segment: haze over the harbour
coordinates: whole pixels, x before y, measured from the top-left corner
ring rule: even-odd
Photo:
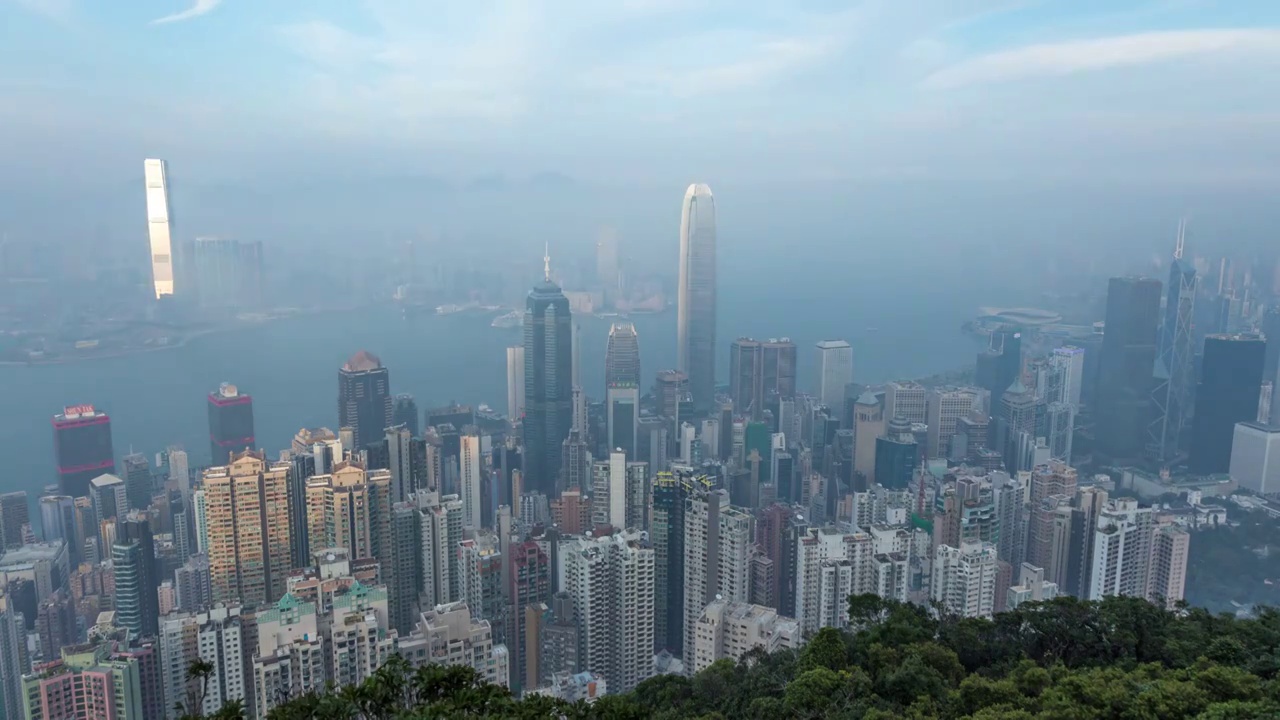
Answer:
[[[1195,242],[1262,248],[1275,212],[1264,189],[1278,180],[1276,120],[1280,95],[1280,6],[1262,2],[988,2],[984,1],[727,3],[720,0],[593,2],[273,2],[157,0],[105,4],[71,0],[0,1],[0,233],[141,259],[140,157],[164,157],[170,164],[176,233],[262,239],[272,251],[394,244],[407,237],[443,239],[437,253],[520,249],[536,264],[542,242],[585,251],[601,223],[617,226],[636,262],[660,268],[671,262],[671,209],[689,181],[707,181],[720,199],[726,243],[758,258],[798,241],[831,262],[872,262],[912,256],[943,261],[919,270],[937,278],[954,258],[993,254],[1037,266],[1107,252],[1119,259],[1165,250],[1178,216],[1189,216]]]

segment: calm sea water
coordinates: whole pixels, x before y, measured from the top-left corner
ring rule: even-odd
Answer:
[[[65,365],[0,367],[0,447],[6,460],[0,491],[27,490],[33,503],[44,487],[55,481],[50,417],[66,404],[93,404],[111,414],[117,459],[131,450],[151,455],[171,444],[183,445],[191,454],[193,465],[209,462],[205,396],[222,381],[231,381],[253,395],[258,442],[271,456],[286,447],[299,427],[336,426],[336,373],[345,358],[362,348],[379,355],[389,370],[393,392],[414,394],[421,409],[451,402],[486,403],[505,412],[505,347],[519,342],[519,329],[491,329],[488,315],[460,314],[406,319],[392,306],[284,321],[198,338],[181,348]],[[808,390],[814,381],[812,345],[821,338],[846,338],[855,346],[855,380],[866,383],[942,372],[972,362],[975,342],[961,333],[960,326],[978,303],[961,286],[887,291],[850,283],[836,288],[735,286],[722,288],[718,353],[723,377],[729,341],[736,336],[790,337],[800,345],[800,387]],[[675,312],[636,317],[645,377],[675,364]],[[610,320],[584,317],[582,323],[582,380],[590,395],[600,396],[603,384],[603,356]]]

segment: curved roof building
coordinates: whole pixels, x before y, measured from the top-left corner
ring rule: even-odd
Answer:
[[[640,372],[640,355],[637,332],[632,322],[620,322],[611,324],[606,351],[605,373],[606,377],[606,388],[625,387],[639,387],[641,381]]]
[[[714,399],[715,387],[716,285],[716,230],[714,197],[706,184],[693,184],[688,187],[682,201],[678,298],[678,369],[687,374],[695,410],[702,412],[709,410]]]

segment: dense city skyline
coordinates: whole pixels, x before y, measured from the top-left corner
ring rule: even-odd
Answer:
[[[1119,714],[1276,716],[1276,680],[1267,673],[1280,588],[1280,257],[1273,186],[1280,8],[1244,3],[804,3],[489,1],[458,7],[394,0],[299,5],[215,0],[141,0],[109,11],[85,0],[0,0],[0,368],[0,434],[9,464],[0,493],[0,720],[191,720],[196,717],[373,716],[388,699],[449,715],[481,697],[486,710],[611,717],[657,712],[762,717],[983,715],[1108,705]]]
[[[42,496],[33,514],[25,491],[0,496],[1,569],[14,604],[27,584],[50,599],[37,604],[40,666],[14,649],[1,653],[5,672],[30,666],[45,674],[17,672],[24,690],[53,688],[107,672],[128,688],[127,714],[171,703],[179,667],[191,659],[176,638],[195,631],[237,646],[240,670],[224,677],[206,708],[242,697],[259,717],[304,689],[360,683],[395,653],[416,664],[441,655],[436,642],[461,642],[471,653],[448,657],[519,693],[575,698],[583,681],[612,694],[628,692],[654,674],[700,672],[719,658],[798,647],[823,628],[849,626],[849,609],[835,599],[871,593],[895,602],[931,602],[943,612],[977,619],[1064,594],[1090,600],[1124,594],[1170,608],[1188,593],[1188,560],[1197,526],[1224,522],[1227,508],[1207,500],[1225,474],[1236,487],[1265,493],[1280,472],[1269,456],[1272,378],[1264,378],[1268,342],[1263,332],[1276,277],[1222,257],[1216,284],[1187,282],[1213,270],[1208,258],[1187,259],[1180,232],[1169,276],[1196,300],[1161,313],[1162,281],[1129,276],[1110,279],[1103,323],[1076,325],[1047,309],[984,307],[968,329],[983,340],[969,372],[917,382],[859,383],[854,343],[828,339],[814,343],[809,370],[789,336],[727,341],[729,373],[718,376],[710,351],[717,342],[715,225],[709,188],[695,182],[680,203],[675,342],[680,369],[641,370],[642,335],[634,322],[611,320],[606,343],[582,350],[580,317],[614,318],[626,274],[610,238],[598,244],[595,276],[585,292],[560,287],[545,249],[542,279],[527,292],[521,343],[504,351],[509,415],[464,404],[422,408],[392,383],[390,369],[368,349],[356,350],[337,371],[335,427],[303,427],[277,461],[256,447],[253,398],[227,381],[207,395],[210,454],[230,458],[193,470],[187,452],[172,444],[154,458],[133,451],[110,468],[111,420],[92,405],[68,406],[53,418],[60,494]],[[1168,359],[1177,343],[1202,358],[1189,433],[1150,433],[1167,415]],[[199,301],[204,261],[224,263],[218,254],[177,261],[172,292],[153,299],[155,313],[182,320],[208,310]],[[66,649],[109,601],[112,639],[98,638],[84,659]],[[0,628],[31,624],[13,603],[0,608]],[[95,601],[73,608],[62,586],[68,580]],[[41,694],[27,712],[57,713],[60,701]],[[605,382],[583,386],[583,363],[598,367]],[[309,600],[316,587],[335,593],[332,607]],[[128,678],[165,676],[164,690]],[[1184,329],[1200,304],[1194,337]],[[459,305],[441,305],[436,314],[464,312]],[[1250,508],[1256,494],[1231,499]],[[713,394],[699,403],[697,383]],[[237,638],[260,636],[257,649]]]

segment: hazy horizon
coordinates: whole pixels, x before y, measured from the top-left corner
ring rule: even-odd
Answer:
[[[1075,251],[1138,267],[1170,245],[1178,218],[1190,218],[1192,247],[1266,250],[1278,214],[1265,188],[1280,180],[1280,5],[1202,1],[1096,2],[769,2],[743,7],[718,0],[632,0],[610,3],[493,1],[462,6],[394,0],[293,4],[228,0],[145,0],[112,7],[75,0],[0,0],[0,154],[0,232],[13,240],[59,245],[91,241],[144,258],[141,161],[156,156],[169,162],[177,236],[226,235],[270,242],[279,256],[304,247],[341,247],[356,233],[364,243],[440,236],[474,248],[537,253],[543,243],[587,249],[600,225],[616,226],[635,260],[656,267],[673,257],[679,198],[686,184],[705,181],[716,193],[726,245],[760,253],[798,223],[820,252],[848,246],[860,252],[830,258],[858,262],[892,244],[926,261],[945,251],[1000,251],[1068,262]]]

